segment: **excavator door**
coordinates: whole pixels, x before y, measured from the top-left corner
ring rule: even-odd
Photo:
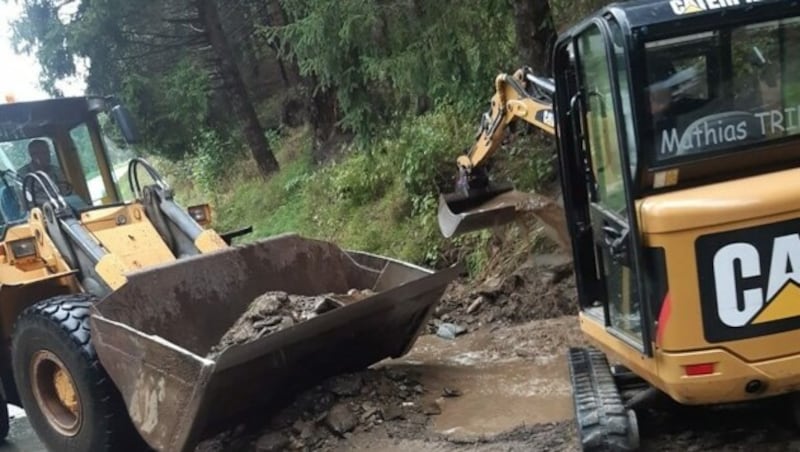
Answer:
[[[560,40],[555,59],[558,88],[557,97],[560,129],[559,152],[565,208],[570,234],[582,313],[594,319],[608,332],[641,353],[648,354],[650,345],[646,308],[639,303],[642,285],[639,268],[639,244],[631,192],[632,178],[635,173],[636,138],[631,124],[635,123],[626,67],[624,43],[619,25],[612,17],[604,21],[593,21]]]

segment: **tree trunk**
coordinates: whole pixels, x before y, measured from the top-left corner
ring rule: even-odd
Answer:
[[[309,115],[310,121],[314,128],[315,140],[314,148],[316,153],[325,153],[324,148],[326,144],[334,135],[337,118],[336,95],[335,91],[331,89],[319,90],[312,96]],[[319,155],[314,158],[318,162],[324,160],[324,155]]]
[[[222,28],[217,7],[216,0],[196,0],[199,16],[206,30],[207,35],[216,56],[220,71],[230,98],[234,112],[241,120],[243,127],[244,137],[259,168],[263,175],[268,175],[279,170],[279,165],[267,142],[264,130],[259,120],[254,107],[248,94],[240,71],[234,60],[230,45]]]
[[[272,46],[277,56],[277,60],[280,66],[281,72],[285,80],[287,88],[293,86],[302,82],[302,78],[300,75],[300,71],[295,61],[291,59],[285,60],[280,57],[280,41],[276,39]],[[288,20],[280,1],[278,0],[267,0],[265,6],[265,15],[263,18],[266,24],[270,26],[280,27],[287,25]]]
[[[513,0],[517,44],[521,66],[530,66],[537,75],[551,76],[551,52],[557,36],[553,18],[548,0]]]

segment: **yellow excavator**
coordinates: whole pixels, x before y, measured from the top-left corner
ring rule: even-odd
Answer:
[[[525,194],[492,180],[485,168],[500,144],[505,126],[519,118],[556,136],[563,209],[554,228],[564,227],[575,270],[580,327],[593,346],[569,349],[569,364],[577,423],[583,450],[634,450],[640,446],[636,410],[662,394],[684,405],[718,405],[780,396],[800,414],[800,206],[800,19],[800,2],[793,0],[635,0],[604,7],[561,34],[552,52],[553,79],[536,78],[529,69],[498,77],[490,111],[470,152],[458,158],[459,184],[456,192],[440,195],[439,221],[443,235],[450,236],[510,222],[531,213]]]
[[[10,429],[6,402],[21,406],[40,440],[53,451],[191,451],[201,439],[235,424],[253,412],[265,417],[289,395],[334,374],[359,369],[386,358],[402,356],[410,349],[448,283],[464,270],[459,265],[437,272],[365,252],[343,250],[332,243],[286,234],[235,246],[232,241],[250,229],[221,233],[214,230],[208,204],[183,208],[175,200],[173,190],[149,162],[137,157],[122,160],[114,142],[105,133],[100,120],[107,117],[129,144],[140,142],[134,123],[124,106],[111,97],[87,96],[0,104],[0,336],[5,344],[0,350],[0,437],[5,438]],[[271,290],[300,295],[347,294],[351,289],[371,289],[374,295],[355,301],[345,297],[325,298],[312,317],[282,330],[218,350],[219,343],[256,297]]]

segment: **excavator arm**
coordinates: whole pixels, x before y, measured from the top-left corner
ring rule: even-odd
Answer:
[[[440,195],[438,219],[441,232],[446,238],[472,231],[516,221],[520,216],[531,213],[538,217],[544,225],[548,235],[564,248],[569,248],[569,238],[562,209],[557,203],[541,195],[516,191],[511,185],[491,183],[486,167],[492,156],[501,148],[507,127],[519,118],[551,135],[555,135],[555,118],[552,105],[555,88],[552,80],[535,76],[529,68],[521,68],[512,75],[500,74],[495,79],[495,93],[492,98],[490,110],[483,115],[476,139],[469,151],[457,158],[458,174],[455,192]]]
[[[467,155],[460,156],[457,161],[459,168],[470,171],[474,168],[480,167],[493,156],[502,143],[505,131],[509,124],[518,119],[523,120],[543,130],[551,135],[555,135],[554,118],[552,107],[552,98],[555,92],[554,86],[551,80],[538,77],[532,74],[529,68],[523,68],[516,71],[513,76],[506,74],[499,74],[495,80],[495,93],[492,98],[490,111],[484,114],[476,141]]]

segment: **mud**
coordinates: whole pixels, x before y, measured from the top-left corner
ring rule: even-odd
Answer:
[[[499,272],[484,279],[477,284],[469,283],[463,280],[458,281],[450,286],[437,307],[428,331],[433,334],[441,322],[453,323],[474,330],[487,325],[496,326],[515,325],[533,320],[547,319],[577,314],[576,292],[574,276],[570,259],[560,253],[534,256],[508,273]]]
[[[254,299],[245,312],[229,329],[215,346],[209,351],[208,356],[212,359],[225,349],[233,345],[239,345],[250,342],[282,330],[347,304],[358,301],[375,293],[368,289],[359,290],[353,289],[346,294],[325,294],[314,296],[291,295],[281,291],[273,291],[267,292]]]
[[[330,379],[298,396],[287,408],[204,441],[197,452],[296,450],[333,451],[459,451],[579,451],[566,357],[568,347],[588,345],[576,317],[574,278],[568,259],[560,255],[537,254],[507,271],[498,271],[475,284],[457,282],[450,286],[427,329],[405,357],[378,363],[367,370]],[[637,411],[642,451],[690,452],[695,451],[767,451],[800,450],[800,434],[792,422],[791,409],[786,399],[775,399],[748,405],[709,408],[679,406],[663,397],[657,405]],[[467,333],[448,338],[438,337],[435,332],[444,321],[466,327]]]
[[[556,342],[582,343],[573,318],[561,318],[493,330],[489,328],[451,340],[429,335],[422,336],[410,353],[400,359],[383,361],[364,371],[335,377],[299,395],[289,406],[249,427],[241,426],[208,439],[197,448],[197,452],[293,450],[462,450],[467,445],[476,450],[538,450],[569,450],[575,439],[571,431],[571,403],[564,356]],[[543,347],[532,347],[532,340],[542,342]]]
[[[413,372],[394,369],[369,369],[362,372],[337,376],[300,394],[290,405],[271,417],[266,417],[263,425],[250,428],[241,427],[206,440],[197,447],[196,452],[287,450],[331,450],[355,435],[360,435],[379,428],[388,436],[402,435],[425,428],[428,416],[437,412],[437,406],[422,404],[422,395],[426,390]]]

